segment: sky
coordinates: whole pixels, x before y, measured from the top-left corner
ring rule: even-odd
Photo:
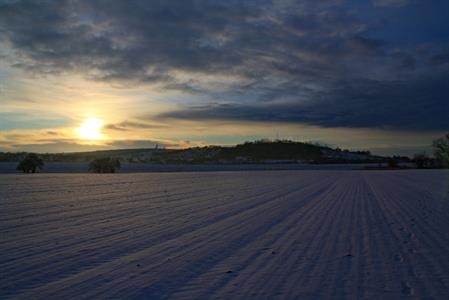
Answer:
[[[449,0],[322,0],[184,1],[143,1],[75,0],[43,1],[0,0],[0,151],[66,152],[105,149],[164,147],[175,148],[208,145],[228,145],[264,138],[315,142],[357,150],[369,150],[374,153],[410,155],[422,151],[430,151],[432,140],[449,132]]]

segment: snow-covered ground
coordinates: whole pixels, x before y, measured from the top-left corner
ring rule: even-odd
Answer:
[[[0,298],[37,299],[216,299],[409,299],[449,299],[449,172],[443,171],[272,171],[111,174],[0,174]]]

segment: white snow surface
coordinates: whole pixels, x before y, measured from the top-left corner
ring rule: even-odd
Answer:
[[[116,174],[66,174],[0,175],[0,298],[5,299],[324,299],[449,299],[449,172],[440,170],[406,171],[329,171],[262,171]]]

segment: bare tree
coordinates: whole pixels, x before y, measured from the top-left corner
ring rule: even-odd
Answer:
[[[433,141],[434,155],[435,158],[438,165],[439,166],[443,168],[449,168],[449,133],[443,137]]]
[[[43,168],[44,164],[43,160],[36,154],[34,153],[29,153],[20,161],[16,169],[25,173],[35,173],[38,168],[41,169]]]

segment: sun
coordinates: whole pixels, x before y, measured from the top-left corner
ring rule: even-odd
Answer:
[[[90,118],[85,120],[77,130],[78,135],[81,139],[90,140],[99,140],[103,139],[103,134],[101,133],[101,129],[103,126],[103,121],[99,119],[95,118]]]

